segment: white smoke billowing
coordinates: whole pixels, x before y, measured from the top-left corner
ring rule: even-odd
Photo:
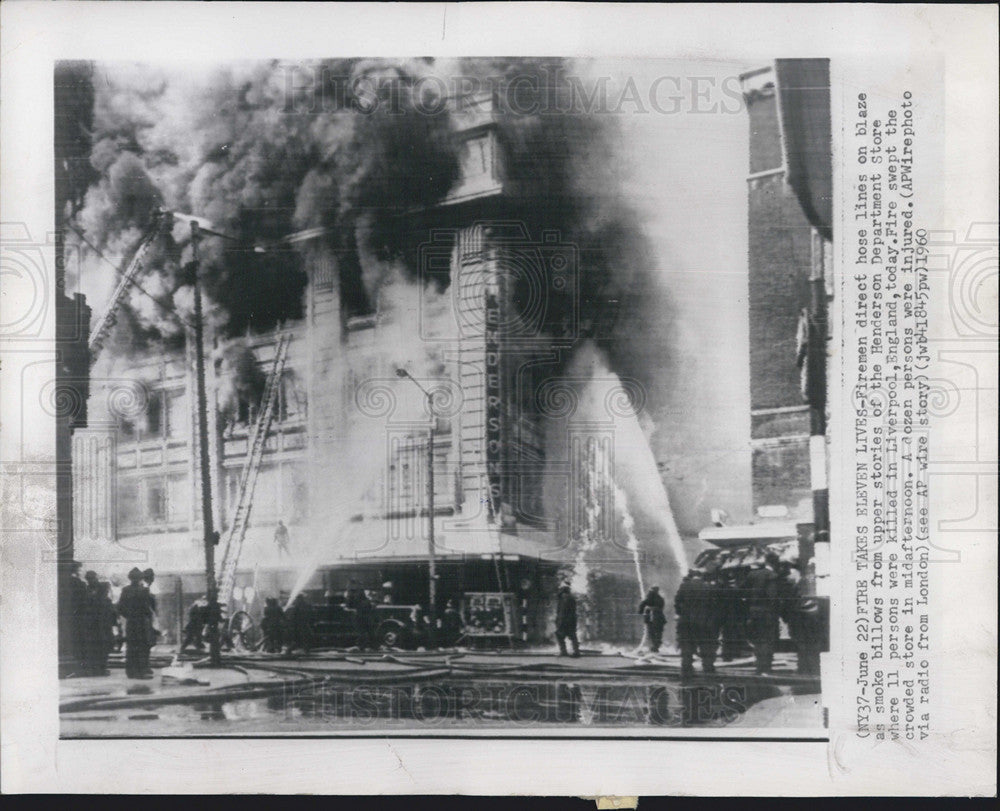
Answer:
[[[575,534],[571,541],[572,563],[571,588],[586,599],[593,593],[592,576],[603,569],[633,570],[636,592],[642,597],[648,584],[665,578],[669,584],[679,580],[688,569],[687,552],[675,522],[671,503],[651,448],[649,435],[641,426],[642,412],[641,391],[627,386],[611,368],[604,353],[588,341],[578,351],[568,369],[566,378],[576,390],[576,407],[571,419],[584,430],[583,446],[577,457],[569,457],[578,470],[580,514]]]

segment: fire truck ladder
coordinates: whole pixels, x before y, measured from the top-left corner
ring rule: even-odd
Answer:
[[[141,239],[133,257],[127,264],[103,314],[91,331],[88,344],[92,361],[97,357],[115,322],[118,310],[128,289],[134,282],[142,267],[142,261],[152,244],[170,219],[169,213],[164,209],[158,209],[153,215],[151,222]]]
[[[227,534],[220,569],[221,573],[218,590],[218,600],[221,606],[227,606],[232,598],[237,568],[251,513],[252,500],[267,437],[272,424],[291,335],[286,333],[281,335],[276,346],[274,358],[261,403],[261,410],[254,427],[248,455],[241,474],[237,501]]]

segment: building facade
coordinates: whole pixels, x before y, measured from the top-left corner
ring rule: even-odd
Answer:
[[[825,424],[817,430],[815,410],[825,411],[825,386],[810,355],[810,337],[825,359],[827,335],[817,336],[817,328],[826,333],[826,323],[816,323],[817,284],[824,313],[826,300],[832,293],[832,257],[829,227],[811,221],[789,177],[789,141],[784,126],[775,67],[766,67],[741,76],[749,122],[750,138],[748,190],[751,428],[753,508],[757,517],[807,522],[814,521],[814,487],[820,475],[817,464],[825,465],[825,451],[810,437],[825,434]],[[827,73],[825,88],[827,133],[829,129],[829,81]],[[824,402],[813,404],[815,387],[824,390]],[[830,137],[820,145],[830,163]],[[797,104],[793,94],[787,94],[784,107]]]
[[[354,254],[345,255],[342,242],[319,230],[292,235],[308,275],[303,318],[269,334],[224,341],[211,336],[207,377],[213,518],[225,545],[262,389],[280,333],[291,336],[274,418],[259,469],[231,607],[257,611],[262,597],[303,588],[319,593],[343,588],[350,577],[375,590],[391,581],[394,601],[427,604],[432,557],[436,572],[437,608],[472,591],[508,593],[519,610],[509,635],[535,642],[549,637],[558,578],[582,572],[580,536],[596,563],[581,582],[586,629],[592,638],[636,640],[642,631],[634,613],[643,569],[668,587],[677,568],[657,541],[640,550],[617,541],[614,504],[604,503],[602,527],[590,526],[613,486],[594,487],[595,474],[613,456],[614,424],[596,425],[563,405],[572,392],[557,392],[558,374],[579,335],[573,318],[580,259],[543,224],[520,217],[524,186],[511,181],[490,98],[463,100],[455,134],[461,159],[461,177],[447,197],[429,210],[407,212],[396,226],[408,239],[399,262],[368,254],[361,239]],[[123,571],[141,563],[174,576],[188,604],[204,589],[199,468],[196,460],[193,358],[185,352],[136,358],[93,386],[90,427],[73,438],[77,557]],[[279,519],[288,529],[290,555],[274,541]],[[587,617],[588,599],[603,606]],[[356,278],[378,280],[359,289]],[[259,371],[250,375],[238,355]]]

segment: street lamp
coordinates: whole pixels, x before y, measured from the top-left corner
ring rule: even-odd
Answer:
[[[428,470],[427,498],[428,504],[428,548],[429,570],[429,605],[432,621],[436,620],[436,568],[434,515],[435,511],[434,492],[434,439],[435,417],[433,402],[433,394],[422,385],[406,370],[402,368],[396,368],[396,376],[403,378],[407,378],[417,386],[426,398],[430,415],[430,422],[428,436],[428,450],[427,454]]]

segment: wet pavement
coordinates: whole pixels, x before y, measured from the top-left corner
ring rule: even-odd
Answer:
[[[180,659],[167,649],[152,653],[153,679],[127,680],[120,655],[112,658],[109,676],[61,679],[61,733],[64,738],[226,735],[321,735],[514,733],[567,734],[622,731],[643,736],[679,729],[778,728],[823,730],[818,679],[796,675],[793,655],[778,655],[772,676],[755,676],[752,658],[717,664],[717,672],[681,682],[678,656],[671,652],[641,657],[622,651],[592,651],[578,658],[556,656],[554,650],[385,652],[327,651],[296,657],[255,653],[224,654],[222,669],[208,669],[206,659],[191,655]]]

